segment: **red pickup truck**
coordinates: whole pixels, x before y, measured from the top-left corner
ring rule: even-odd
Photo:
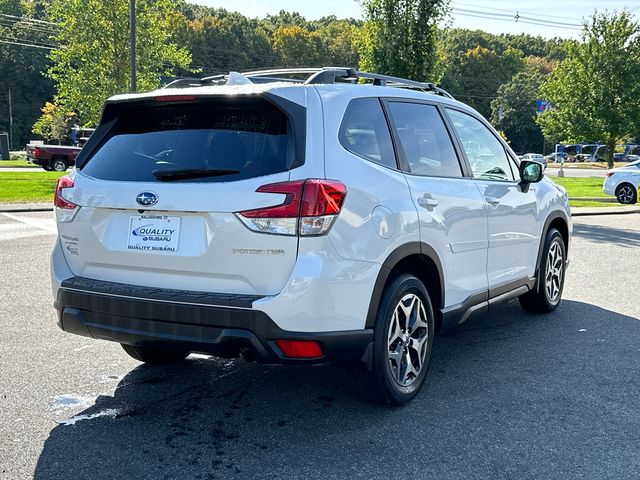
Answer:
[[[81,149],[80,147],[51,145],[26,145],[27,161],[39,166],[48,171],[57,171],[61,172],[66,170],[70,167],[75,166],[75,160]]]

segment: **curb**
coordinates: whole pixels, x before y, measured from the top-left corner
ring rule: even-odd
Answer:
[[[571,217],[588,216],[592,216],[615,215],[619,215],[640,214],[640,209],[626,210],[616,210],[612,208],[606,207],[595,207],[592,210],[583,212],[571,212]]]
[[[0,208],[0,213],[19,213],[38,212],[42,212],[53,211],[53,208],[37,208],[39,207],[33,208],[9,208],[5,209],[1,207]]]
[[[568,197],[569,201],[587,201],[605,203],[617,203],[617,199],[614,197]],[[593,208],[597,208],[599,207],[595,207]]]

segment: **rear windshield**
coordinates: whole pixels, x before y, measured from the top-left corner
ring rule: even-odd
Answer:
[[[168,171],[198,169],[209,169],[240,172],[178,180],[182,182],[226,182],[278,173],[290,169],[294,159],[293,140],[286,115],[272,104],[263,99],[236,99],[230,100],[204,101],[185,103],[129,104],[122,109],[115,124],[100,147],[82,168],[83,172],[93,177],[106,180],[154,182],[158,180],[157,171]]]

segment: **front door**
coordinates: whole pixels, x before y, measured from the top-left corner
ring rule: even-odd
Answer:
[[[472,170],[479,191],[486,202],[488,223],[489,245],[487,264],[487,272],[489,288],[499,293],[501,287],[515,286],[534,274],[539,244],[539,209],[537,204],[534,185],[530,185],[525,192],[519,184],[519,177],[516,164],[510,157],[502,143],[491,129],[477,118],[457,110],[446,109]]]

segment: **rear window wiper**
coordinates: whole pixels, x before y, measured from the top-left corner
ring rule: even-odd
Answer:
[[[167,181],[185,179],[206,178],[204,177],[222,176],[236,174],[240,173],[240,171],[236,169],[224,169],[202,168],[192,168],[190,169],[154,170],[152,173],[158,180]]]

